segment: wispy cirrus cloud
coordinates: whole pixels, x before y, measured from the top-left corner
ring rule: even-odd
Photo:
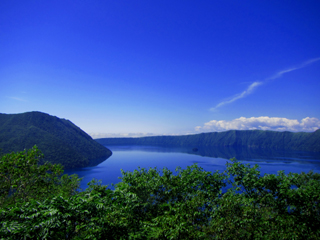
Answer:
[[[214,107],[209,110],[213,111],[220,107],[224,105],[229,104],[233,102],[238,100],[239,99],[243,98],[252,93],[259,85],[263,84],[262,82],[258,82],[258,81],[249,85],[249,87],[241,93],[234,96],[231,99],[221,102]]]
[[[320,57],[318,58],[311,59],[299,65],[298,66],[283,70],[278,72],[274,75],[273,76],[266,79],[264,80],[267,81],[273,80],[279,78],[280,78],[283,74],[291,72],[305,67],[308,65],[320,60]]]
[[[24,102],[26,102],[28,101],[19,97],[7,97],[13,100]]]
[[[266,83],[272,80],[279,78],[286,73],[288,73],[305,67],[308,65],[320,60],[320,57],[318,58],[311,59],[295,67],[287,68],[289,69],[282,70],[278,72],[272,76],[267,78],[263,81],[256,81],[250,84],[247,88],[247,89],[240,93],[233,96],[226,100],[219,103],[214,107],[209,110],[214,111],[223,106],[234,102],[249,95],[250,94],[252,94],[257,87]]]
[[[242,117],[228,121],[224,120],[213,120],[206,123],[202,126],[198,126],[194,129],[197,131],[206,132],[217,132],[231,130],[263,130],[286,131],[291,131],[295,132],[300,131],[311,132],[316,130],[320,128],[320,119],[307,117],[299,121],[296,119],[291,119],[275,117],[262,116],[260,117],[254,117],[248,118]]]

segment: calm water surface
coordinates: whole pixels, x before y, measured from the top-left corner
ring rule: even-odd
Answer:
[[[178,165],[183,169],[195,163],[207,171],[224,171],[226,168],[226,163],[230,158],[235,157],[243,163],[248,163],[252,166],[256,164],[260,165],[260,170],[262,175],[266,173],[272,174],[276,174],[279,170],[283,170],[287,173],[292,172],[296,173],[307,172],[311,170],[320,174],[320,153],[278,151],[270,150],[234,148],[201,148],[197,149],[187,148],[173,148],[149,146],[106,146],[113,152],[112,156],[97,166],[70,170],[66,170],[65,173],[70,174],[78,174],[79,177],[83,177],[81,188],[84,189],[87,187],[87,183],[94,178],[101,181],[105,185],[119,182],[121,175],[121,168],[125,171],[133,171],[139,167],[148,169],[156,167],[160,170],[165,167],[174,172]]]

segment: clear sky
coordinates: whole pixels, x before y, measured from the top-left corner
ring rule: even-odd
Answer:
[[[70,120],[93,137],[185,134],[236,129],[260,129],[302,131],[314,131],[320,127],[320,1],[229,0],[191,1],[187,0],[91,1],[58,0],[54,1],[0,0],[0,113],[19,113],[31,111],[39,111]]]

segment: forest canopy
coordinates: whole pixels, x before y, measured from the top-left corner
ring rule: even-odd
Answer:
[[[224,172],[208,172],[195,164],[184,169],[178,168],[173,172],[165,168],[160,171],[155,168],[146,169],[140,168],[131,172],[122,172],[121,182],[115,185],[113,190],[95,180],[90,182],[88,188],[83,191],[78,191],[80,179],[76,176],[62,175],[63,171],[61,166],[47,163],[43,165],[37,164],[43,154],[36,148],[26,151],[8,154],[1,157],[0,166],[1,181],[0,239],[247,239],[251,238],[264,239],[320,239],[320,174],[311,172],[298,174],[294,173],[285,174],[282,170],[275,174],[260,175],[258,164],[252,167],[233,159],[228,163]]]

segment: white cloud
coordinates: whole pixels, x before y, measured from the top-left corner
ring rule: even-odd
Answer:
[[[220,120],[213,120],[208,122],[203,125],[205,126],[199,126],[195,127],[195,131],[208,132],[217,132],[231,130],[263,130],[286,131],[291,131],[295,132],[300,131],[311,132],[316,130],[320,128],[320,119],[307,117],[303,119],[299,122],[299,121],[295,119],[291,119],[274,117],[260,116],[262,117],[253,117],[249,118],[241,117],[230,121]]]
[[[245,97],[253,92],[255,88],[262,84],[262,82],[255,82],[250,85],[249,86],[246,90],[241,93],[234,96],[231,99],[221,102],[214,107],[209,110],[213,111],[222,106],[226,104],[229,104],[237,100]]]
[[[194,134],[194,132],[190,132],[188,133],[180,134],[176,133],[168,134],[163,134],[145,133],[89,133],[89,134],[93,139],[102,138],[124,138],[128,137],[133,138],[141,137],[154,136],[172,136],[185,135]]]
[[[151,136],[155,136],[155,134],[151,133],[89,133],[89,134],[93,139],[102,138],[117,138],[134,137],[140,137]]]
[[[7,97],[14,100],[26,102],[27,101],[23,99],[18,97]]]
[[[224,105],[229,104],[235,101],[245,97],[250,94],[259,86],[269,81],[279,78],[284,74],[287,73],[303,68],[312,63],[320,60],[320,58],[313,58],[315,59],[311,59],[303,63],[296,67],[293,67],[288,69],[282,70],[278,72],[272,76],[267,78],[263,81],[258,81],[254,82],[248,86],[248,88],[241,93],[237,94],[229,99],[230,100],[226,100],[219,103],[214,107],[209,110],[214,111]]]

